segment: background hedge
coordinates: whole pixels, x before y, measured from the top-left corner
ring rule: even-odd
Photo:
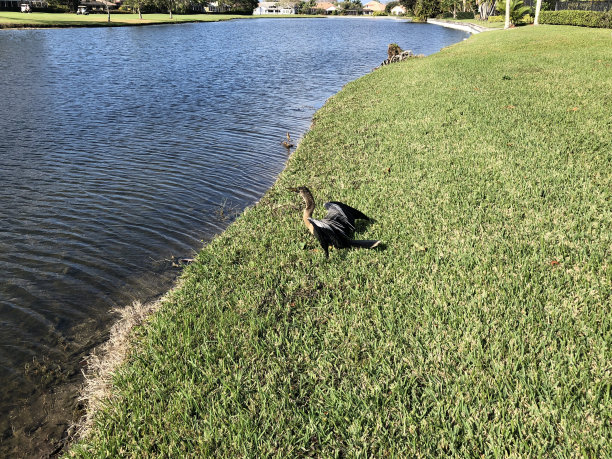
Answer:
[[[612,11],[604,12],[589,11],[569,10],[564,10],[560,11],[541,11],[540,16],[540,24],[568,25],[589,27],[598,28],[612,28]]]

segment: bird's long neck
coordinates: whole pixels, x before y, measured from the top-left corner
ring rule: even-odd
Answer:
[[[303,192],[301,197],[305,200],[306,207],[303,212],[303,219],[304,223],[311,233],[313,233],[313,227],[311,223],[307,220],[312,217],[313,212],[315,208],[315,203],[314,199],[310,193]]]

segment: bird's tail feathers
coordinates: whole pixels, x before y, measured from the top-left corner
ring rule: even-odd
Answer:
[[[357,247],[362,248],[371,249],[375,248],[381,244],[381,241],[377,240],[351,240],[349,244],[353,247]]]

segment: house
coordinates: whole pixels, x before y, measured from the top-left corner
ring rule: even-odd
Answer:
[[[275,14],[280,15],[297,14],[298,10],[297,3],[287,2],[283,3],[279,2],[260,2],[253,12],[254,15],[260,15]]]
[[[328,2],[317,2],[313,8],[314,11],[323,11],[327,14],[331,14],[338,9],[337,6],[332,3]]]
[[[366,15],[371,15],[377,12],[384,12],[385,10],[385,5],[375,0],[372,0],[364,5],[363,8],[363,14]]]
[[[405,15],[406,13],[406,9],[405,7],[401,5],[397,5],[391,9],[391,14],[394,15]]]
[[[46,0],[0,0],[0,9],[10,9],[19,10],[23,7],[20,5],[24,4],[29,5],[30,11],[34,8],[47,8],[48,4]]]
[[[100,0],[90,0],[88,1],[82,1],[78,6],[83,6],[87,8],[88,12],[105,12],[108,6],[109,10],[116,10],[116,4],[112,2],[108,1]]]
[[[223,13],[227,12],[231,10],[231,6],[224,4],[219,5],[219,1],[215,1],[210,3],[205,7],[205,11],[209,13]]]

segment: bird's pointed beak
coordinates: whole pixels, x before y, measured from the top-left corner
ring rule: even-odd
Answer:
[[[293,192],[297,192],[295,193],[299,192],[299,189],[295,187],[289,187],[286,189]]]

